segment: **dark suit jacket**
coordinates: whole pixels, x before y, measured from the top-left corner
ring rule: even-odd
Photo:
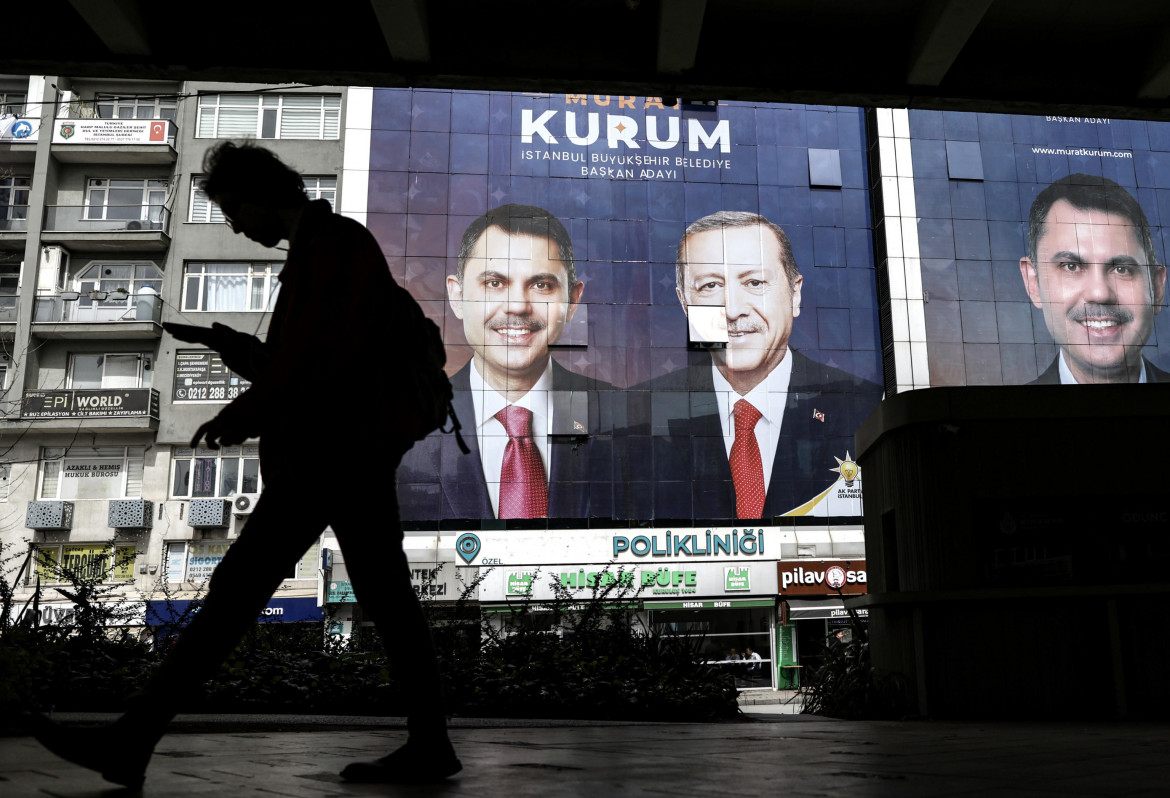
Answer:
[[[637,456],[624,461],[618,501],[620,511],[634,518],[697,519],[735,519],[736,500],[711,372],[711,358],[707,352],[691,352],[688,367],[656,379],[641,387],[649,391],[649,423],[635,424],[633,430],[649,428],[653,465],[637,464]],[[788,396],[763,512],[765,518],[783,514],[815,497],[838,479],[836,459],[855,454],[854,432],[881,399],[881,387],[835,368],[813,361],[792,349],[793,366]],[[638,448],[639,442],[615,440],[615,449]]]
[[[470,362],[450,378],[454,393],[453,406],[464,428],[462,433],[471,453],[462,455],[452,434],[433,433],[418,443],[406,454],[398,471],[398,499],[403,520],[422,521],[449,519],[490,519],[494,517],[483,471],[475,426],[474,402],[470,389]],[[589,439],[580,440],[549,439],[549,517],[576,518],[611,515],[612,485],[608,435],[598,433],[605,423],[602,418],[606,413],[599,398],[614,391],[612,385],[570,371],[552,360],[552,391],[590,391]]]
[[[1059,355],[1039,376],[1027,385],[1054,385],[1061,384],[1059,369]],[[1170,382],[1170,374],[1154,366],[1149,360],[1145,360],[1147,382]]]

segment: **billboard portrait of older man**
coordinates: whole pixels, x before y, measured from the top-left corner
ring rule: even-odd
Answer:
[[[699,306],[716,306],[726,318],[727,346],[688,352],[688,366],[640,386],[651,391],[655,450],[652,486],[629,485],[623,503],[633,517],[759,519],[781,515],[818,496],[840,476],[833,470],[854,446],[852,434],[882,396],[879,386],[835,368],[817,362],[790,347],[789,340],[801,314],[803,281],[787,236],[777,224],[754,212],[723,211],[700,218],[687,228],[676,250],[676,293],[684,312],[695,315]]]

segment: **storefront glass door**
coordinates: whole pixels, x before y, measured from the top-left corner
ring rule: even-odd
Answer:
[[[709,663],[731,674],[741,689],[764,688],[772,689],[774,685],[775,661],[772,632],[775,614],[774,607],[760,607],[720,609],[674,609],[656,610],[649,607],[651,625],[659,632],[676,634],[696,639],[699,650]]]

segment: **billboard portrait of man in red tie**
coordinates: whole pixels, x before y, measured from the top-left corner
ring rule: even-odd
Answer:
[[[832,469],[853,448],[852,433],[880,398],[880,387],[836,368],[813,361],[788,345],[801,310],[805,281],[798,268],[791,243],[782,228],[755,212],[719,211],[689,224],[676,250],[676,294],[684,312],[691,313],[696,306],[719,306],[726,316],[727,340],[725,347],[690,351],[688,366],[640,386],[651,391],[655,418],[654,485],[647,490],[635,486],[626,504],[631,516],[707,519],[761,519],[781,515],[814,498],[839,477]],[[686,406],[685,416],[675,409]]]
[[[567,369],[552,358],[550,348],[559,341],[579,308],[585,286],[578,278],[571,239],[564,225],[550,212],[535,206],[511,204],[494,208],[472,222],[463,235],[455,273],[445,279],[452,315],[462,322],[463,335],[473,354],[469,362],[451,376],[456,414],[475,434],[466,437],[471,453],[464,457],[440,435],[419,443],[399,473],[398,489],[404,519],[476,518],[527,519],[550,517],[585,518],[589,512],[589,444],[576,441],[574,451],[557,444],[551,432],[564,426],[554,416],[563,410],[554,397],[579,392],[612,391],[614,387]],[[588,418],[569,420],[582,428]]]

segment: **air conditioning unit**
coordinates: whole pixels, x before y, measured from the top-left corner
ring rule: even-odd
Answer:
[[[108,511],[108,526],[117,529],[126,529],[143,530],[152,528],[153,518],[153,501],[138,499],[110,500]]]
[[[49,531],[66,531],[71,529],[74,509],[72,502],[60,501],[32,501],[27,504],[25,526],[31,529]]]
[[[247,493],[237,495],[232,502],[233,507],[232,511],[235,516],[243,516],[250,515],[253,511],[259,498],[259,494],[252,494]]]
[[[229,526],[231,514],[230,508],[231,504],[227,499],[192,499],[189,506],[188,523],[192,528],[225,528]]]
[[[132,220],[127,222],[125,229],[129,231],[139,231],[143,229],[143,222],[138,220]]]

